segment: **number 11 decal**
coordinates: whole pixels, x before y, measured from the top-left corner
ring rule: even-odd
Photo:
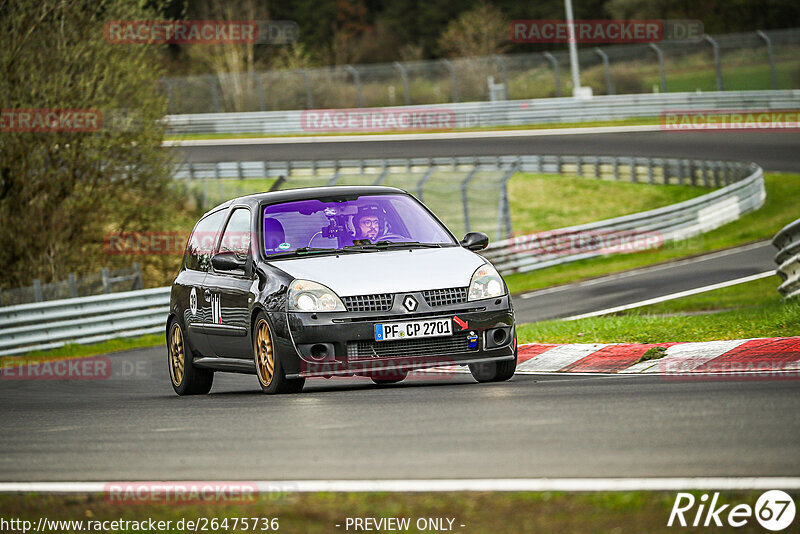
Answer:
[[[212,294],[211,298],[212,318],[212,322],[216,324],[222,324],[222,315],[220,298],[220,294]]]

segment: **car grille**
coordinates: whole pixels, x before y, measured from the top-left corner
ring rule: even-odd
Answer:
[[[369,340],[365,341],[350,341],[347,346],[348,359],[352,360],[391,357],[434,356],[443,356],[455,353],[469,351],[467,336],[462,334],[444,337],[378,342]]]
[[[362,312],[387,311],[391,309],[393,305],[393,296],[390,292],[385,294],[380,294],[366,295],[343,297],[342,300],[348,311],[353,312]]]
[[[435,307],[463,303],[467,301],[467,287],[460,287],[458,288],[454,288],[430,290],[423,291],[423,296],[427,303],[431,307]]]

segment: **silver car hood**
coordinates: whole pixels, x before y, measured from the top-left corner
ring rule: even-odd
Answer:
[[[394,293],[468,286],[475,270],[486,261],[478,255],[459,246],[442,248],[424,248],[343,254],[339,256],[313,256],[296,259],[277,260],[271,263],[295,278],[310,280],[323,284],[341,296],[349,296],[382,293]]]

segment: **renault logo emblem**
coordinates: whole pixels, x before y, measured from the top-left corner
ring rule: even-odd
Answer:
[[[409,312],[413,312],[417,309],[418,303],[411,295],[407,295],[404,299],[403,301],[403,305]]]

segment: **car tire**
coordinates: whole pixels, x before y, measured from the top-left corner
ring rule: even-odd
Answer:
[[[287,379],[281,360],[274,348],[272,330],[264,312],[259,312],[254,323],[253,334],[253,356],[258,380],[263,392],[269,394],[299,393],[303,390],[305,378],[293,379]]]
[[[203,395],[209,392],[213,384],[214,373],[212,370],[195,367],[193,363],[193,354],[187,343],[183,328],[176,319],[172,319],[168,331],[167,347],[168,359],[168,366],[171,384],[175,392],[180,396],[189,395]]]
[[[469,364],[469,368],[472,375],[475,380],[480,383],[491,382],[499,382],[506,381],[512,378],[515,372],[517,361],[517,349],[515,344],[514,359],[495,362],[489,362]]]
[[[375,384],[380,385],[386,385],[398,383],[402,381],[407,377],[408,373],[407,371],[401,371],[399,372],[395,372],[383,374],[378,376],[376,375],[370,376],[370,378]]]

